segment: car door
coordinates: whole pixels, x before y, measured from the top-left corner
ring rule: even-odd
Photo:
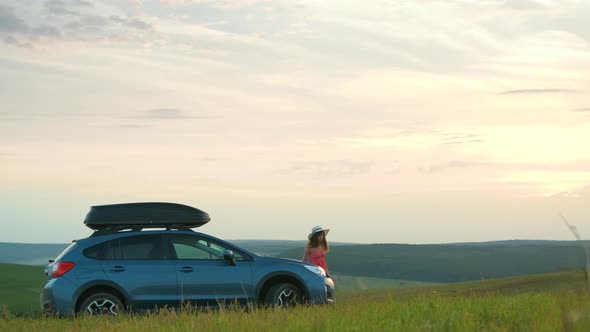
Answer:
[[[241,305],[253,298],[254,290],[252,283],[252,262],[250,258],[232,248],[213,239],[196,234],[168,234],[168,238],[177,258],[175,264],[178,282],[178,297],[181,302],[196,305],[218,306],[223,303],[229,304],[237,300]],[[225,249],[234,251],[235,265],[231,264],[224,259],[223,255]]]
[[[111,280],[117,284],[128,294],[130,301],[129,305],[135,309],[152,309],[156,306],[174,306],[178,305],[176,272],[172,253],[160,234],[145,234],[141,235],[124,237],[112,240],[106,243],[102,255],[102,266],[104,271]]]

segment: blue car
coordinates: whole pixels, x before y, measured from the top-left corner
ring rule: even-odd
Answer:
[[[83,313],[92,315],[107,314],[115,315],[123,311],[152,310],[163,307],[179,307],[186,305],[216,307],[228,304],[255,304],[278,307],[287,307],[301,303],[330,304],[334,299],[334,284],[321,267],[295,260],[259,256],[225,241],[190,229],[203,225],[210,220],[207,213],[189,206],[171,203],[127,203],[92,207],[84,223],[95,231],[90,237],[73,241],[55,260],[51,260],[45,271],[49,279],[41,295],[41,306],[44,313],[66,315]]]

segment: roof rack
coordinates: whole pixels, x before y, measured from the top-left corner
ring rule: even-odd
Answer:
[[[118,233],[120,232],[127,231],[138,232],[144,229],[163,228],[167,230],[177,230],[194,231],[190,228],[175,224],[173,225],[167,224],[169,225],[148,224],[150,225],[119,225],[111,227],[107,227],[99,229],[94,231],[90,237],[93,237]]]
[[[190,206],[174,203],[152,202],[144,203],[129,203],[93,206],[90,209],[84,221],[86,226],[96,231],[116,232],[126,229],[139,230],[147,228],[186,229],[199,227],[209,222],[210,218],[206,212]]]

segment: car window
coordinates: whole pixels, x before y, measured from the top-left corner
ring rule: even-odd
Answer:
[[[83,254],[88,258],[93,259],[101,259],[101,253],[103,252],[104,244],[105,243],[100,243],[102,244],[95,245],[87,248],[83,250]]]
[[[174,243],[173,245],[175,252],[176,250],[176,255],[178,259],[213,259],[213,254],[201,248],[193,246],[180,243]]]
[[[84,252],[85,256],[92,259],[107,260],[156,260],[169,259],[173,256],[167,246],[166,247],[160,235],[140,235],[136,236],[125,237],[112,240],[87,248]]]
[[[151,253],[157,250],[157,244],[145,237],[132,237],[128,238],[122,238],[119,243],[120,249],[120,259],[127,260],[149,259],[153,257]]]
[[[236,260],[243,260],[244,258],[240,253],[236,252],[233,248],[225,246],[221,244],[211,240],[197,236],[185,235],[176,235],[170,237],[171,239],[172,245],[176,253],[177,259],[196,259],[217,260],[224,259],[223,252],[227,249],[234,251],[234,256]]]
[[[75,241],[74,241],[68,245],[55,259],[55,261],[59,261],[65,255],[78,245],[79,244]]]

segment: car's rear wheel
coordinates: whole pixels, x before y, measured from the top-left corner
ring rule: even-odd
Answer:
[[[116,296],[110,293],[97,293],[91,295],[81,303],[79,310],[79,314],[94,315],[118,315],[121,311],[123,307],[122,301]]]
[[[267,293],[265,297],[264,304],[270,306],[280,308],[285,308],[294,306],[303,302],[303,298],[301,290],[296,286],[292,284],[288,283],[280,283],[271,287]]]

